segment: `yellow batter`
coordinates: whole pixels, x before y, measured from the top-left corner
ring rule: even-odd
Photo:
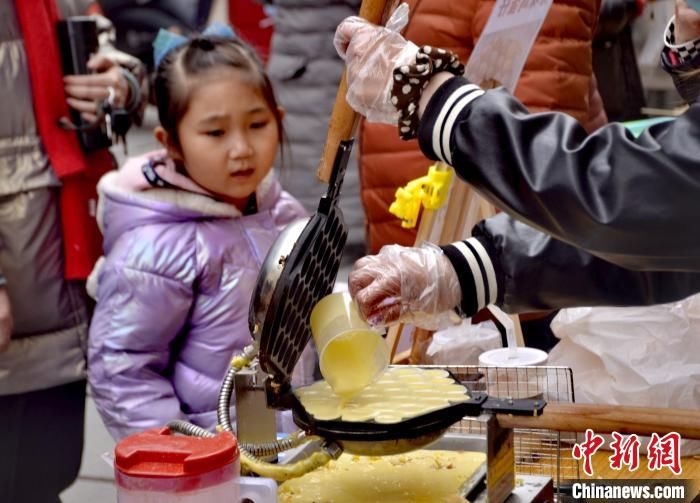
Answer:
[[[485,460],[485,454],[476,452],[436,451],[420,450],[409,453],[378,457],[364,457],[342,454],[339,459],[301,477],[284,482],[278,490],[278,502],[283,503],[376,503],[415,503],[464,502],[458,495],[459,488]]]
[[[305,409],[317,420],[342,420],[348,422],[362,422],[372,420],[378,423],[392,424],[458,403],[470,400],[465,387],[456,383],[445,370],[437,369],[425,369],[413,367],[389,367],[376,380],[357,395],[347,400],[336,395],[326,381],[319,381],[309,386],[297,389],[295,392]]]

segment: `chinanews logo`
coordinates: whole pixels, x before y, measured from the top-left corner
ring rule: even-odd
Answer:
[[[669,469],[673,475],[678,476],[682,474],[680,441],[681,437],[679,433],[671,432],[663,436],[653,433],[650,438],[647,448],[647,466],[650,471]],[[640,450],[641,442],[638,436],[634,434],[624,436],[616,431],[612,433],[613,440],[609,445],[613,453],[609,458],[610,468],[619,472],[625,465],[630,472],[636,471],[640,465]],[[590,477],[594,475],[592,457],[605,443],[604,437],[595,433],[590,429],[586,429],[583,442],[574,444],[572,451],[573,459],[582,460],[584,473]]]

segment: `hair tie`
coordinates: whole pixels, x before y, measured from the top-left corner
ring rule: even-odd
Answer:
[[[163,60],[171,51],[180,47],[187,43],[188,39],[183,36],[164,29],[160,29],[153,43],[154,51],[154,63],[157,68]],[[237,36],[231,27],[222,23],[216,22],[210,25],[203,31],[201,35],[193,39],[193,43],[196,43],[198,47],[204,50],[211,50],[215,47],[209,38],[214,37],[231,40],[236,40]]]
[[[214,44],[212,40],[207,38],[201,37],[197,37],[192,39],[190,43],[192,47],[205,51],[210,51],[214,49]]]

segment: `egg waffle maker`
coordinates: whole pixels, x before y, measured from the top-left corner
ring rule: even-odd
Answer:
[[[353,141],[341,141],[336,154],[326,195],[321,199],[317,212],[306,222],[295,222],[278,238],[265,259],[251,303],[249,325],[258,349],[258,364],[263,374],[267,407],[292,410],[295,423],[308,433],[337,442],[344,450],[357,454],[391,454],[416,449],[437,439],[453,424],[465,416],[476,416],[489,411],[519,414],[538,415],[544,406],[544,401],[534,402],[530,400],[499,400],[478,392],[470,392],[468,400],[395,423],[383,424],[372,421],[357,422],[316,420],[304,407],[294,394],[291,387],[291,377],[293,369],[311,338],[310,317],[312,309],[325,296],[331,292],[334,285],[347,235],[347,230],[338,201]]]

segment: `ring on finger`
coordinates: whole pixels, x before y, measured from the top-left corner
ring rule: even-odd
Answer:
[[[116,94],[114,87],[110,86],[107,87],[108,94],[107,101],[109,105],[113,105]]]

